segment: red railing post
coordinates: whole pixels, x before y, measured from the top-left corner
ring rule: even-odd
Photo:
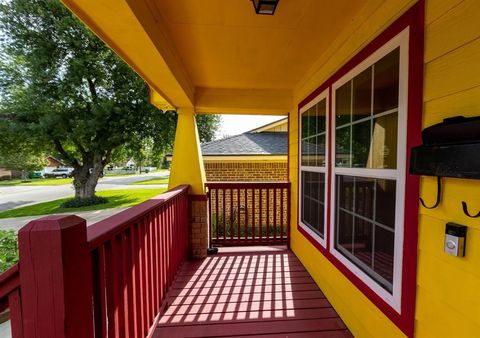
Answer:
[[[76,216],[50,216],[29,222],[19,233],[20,278],[24,337],[34,338],[38,337],[61,338],[70,338],[76,337],[89,338],[94,336],[93,329],[92,283],[91,262],[87,241],[86,221]]]

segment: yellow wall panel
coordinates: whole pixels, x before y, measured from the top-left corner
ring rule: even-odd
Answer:
[[[426,65],[425,70],[424,100],[427,101],[469,89],[480,85],[480,63],[477,61],[480,60],[480,38],[474,41],[452,51]],[[476,15],[480,16],[480,12]]]
[[[466,0],[450,10],[447,15],[441,17],[429,25],[427,27],[425,38],[425,61],[427,62],[472,41],[478,37],[479,26],[478,17],[478,13],[480,13],[480,1],[476,0]]]
[[[428,292],[428,290],[420,290],[417,294],[417,313],[421,313],[416,317],[416,337],[437,338],[477,338],[480,331],[480,327],[477,323],[470,321],[443,302],[439,301],[436,297]],[[452,285],[452,291],[456,289],[459,285]]]
[[[423,128],[441,122],[445,118],[459,115],[467,117],[470,117],[479,115],[480,109],[480,86],[478,86],[467,90],[430,101],[425,103],[424,107]]]
[[[444,15],[448,11],[456,6],[464,0],[426,0],[426,8],[425,23],[428,25],[433,21]]]
[[[419,264],[418,268],[419,272],[417,276],[418,287],[417,289],[420,294],[425,291],[428,292],[440,302],[445,303],[455,311],[463,316],[467,321],[480,322],[480,311],[472,311],[472,309],[480,309],[480,291],[477,286],[480,285],[480,278],[456,267],[454,263],[448,262],[441,257],[420,251],[419,254]],[[453,285],[458,286],[453,289]]]

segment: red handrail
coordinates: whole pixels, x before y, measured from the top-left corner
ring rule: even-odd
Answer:
[[[92,260],[94,300],[94,317],[95,337],[143,337],[151,335],[156,324],[162,303],[180,265],[186,256],[188,247],[188,186],[180,186],[153,199],[131,208],[88,227],[87,237]]]
[[[210,243],[214,246],[270,245],[289,244],[290,182],[207,182],[206,186],[208,190],[210,232]]]
[[[19,267],[17,263],[1,274],[0,275],[0,313],[10,308],[10,316],[11,328],[13,337],[23,337],[22,322],[22,316],[20,296],[20,290]]]

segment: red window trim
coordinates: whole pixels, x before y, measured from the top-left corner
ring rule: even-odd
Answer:
[[[423,67],[424,45],[424,23],[425,7],[424,0],[420,0],[409,9],[398,19],[351,59],[326,81],[298,104],[298,111],[348,72],[406,28],[410,26],[409,41],[409,66],[408,86],[406,163],[404,229],[401,313],[397,312],[331,254],[328,239],[326,248],[323,247],[305,231],[299,225],[297,216],[297,230],[305,237],[373,303],[405,334],[409,337],[413,337],[415,312],[418,229],[418,215],[419,177],[408,174],[411,148],[421,143],[421,129],[423,102]],[[330,208],[327,208],[326,215],[327,219],[326,234],[330,234]],[[331,182],[331,170],[327,170],[327,181]],[[328,184],[328,196],[331,196],[331,184]],[[331,133],[328,132],[328,144],[331,144]],[[329,110],[331,114],[331,94],[330,90]],[[332,120],[331,118],[328,127],[330,131],[332,127]],[[301,179],[297,171],[297,183]],[[327,163],[331,163],[331,153]],[[298,160],[298,166],[301,160],[299,155]],[[299,202],[299,198],[297,202],[298,213]],[[298,119],[300,124],[300,113]]]

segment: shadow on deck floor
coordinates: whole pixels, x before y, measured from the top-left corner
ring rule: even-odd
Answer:
[[[283,248],[249,247],[250,248],[224,249],[218,254],[210,256],[204,260],[186,262],[179,273],[169,296],[168,307],[160,319],[154,335],[155,338],[192,337],[317,337],[322,338],[353,337],[303,266],[291,251]]]

